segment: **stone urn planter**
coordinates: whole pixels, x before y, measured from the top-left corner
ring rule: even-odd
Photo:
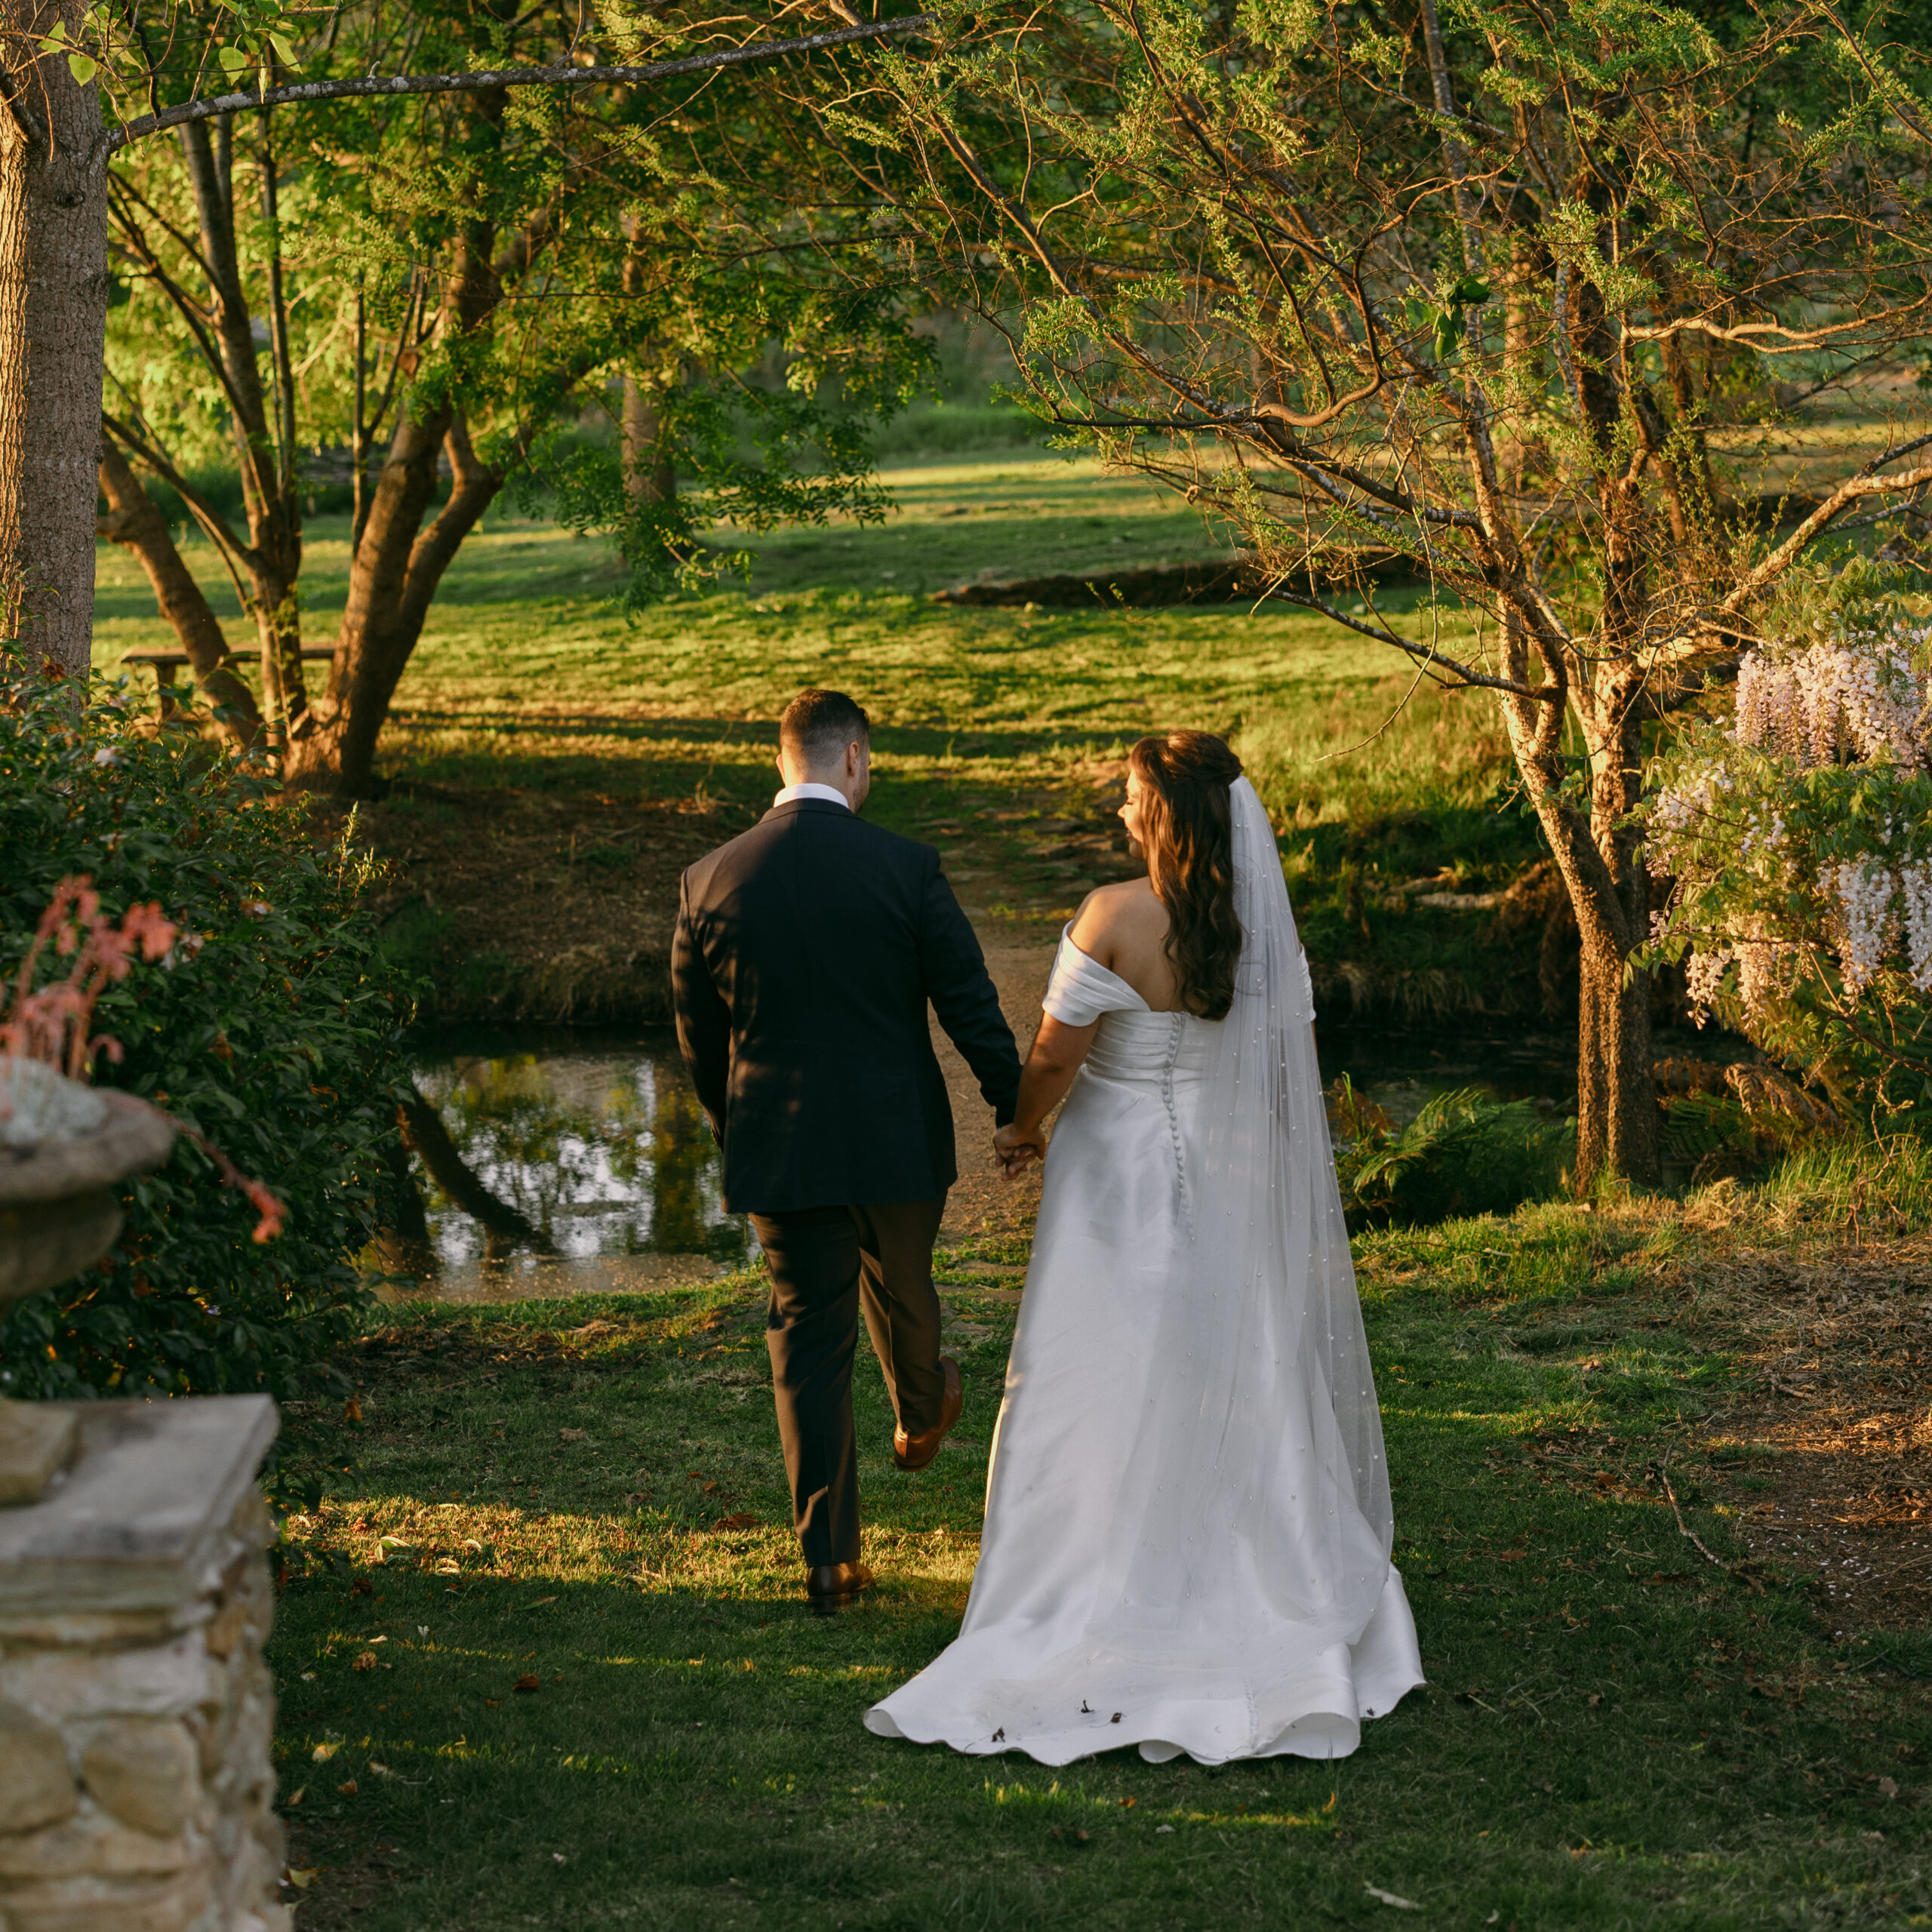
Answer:
[[[262,1655],[274,1601],[263,1551],[276,1532],[254,1476],[276,1429],[275,1405],[266,1394],[169,1401],[0,1401],[0,1932],[290,1932],[291,1914],[277,1901],[283,1844],[273,1805],[273,1686]],[[178,1130],[145,1103],[66,1079],[45,1062],[0,1054],[0,1305],[69,1280],[107,1253],[122,1225],[115,1185],[167,1159]]]
[[[112,1189],[117,1183],[166,1161],[175,1140],[175,1128],[158,1111],[131,1097],[81,1086],[38,1062],[0,1056],[0,1308],[69,1279],[106,1254],[120,1232],[122,1218]],[[66,1408],[0,1398],[0,1507],[36,1503],[71,1454],[77,1436],[75,1416]]]

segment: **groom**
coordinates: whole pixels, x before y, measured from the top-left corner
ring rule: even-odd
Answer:
[[[940,1312],[931,1276],[931,1251],[956,1168],[949,1098],[930,1041],[928,1001],[1004,1125],[1014,1114],[1020,1063],[975,937],[943,874],[935,850],[868,825],[858,815],[869,789],[869,731],[866,712],[843,694],[811,688],[788,706],[780,726],[780,789],[760,823],[685,872],[672,957],[678,1044],[723,1155],[724,1207],[749,1214],[764,1253],[771,1287],[767,1326],[777,1417],[811,1599],[835,1606],[872,1583],[861,1549],[851,1379],[861,1306],[897,1415],[894,1459],[906,1471],[930,1463],[961,1411],[958,1364],[940,1354]]]

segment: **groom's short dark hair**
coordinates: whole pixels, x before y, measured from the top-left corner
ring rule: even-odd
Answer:
[[[780,722],[780,745],[808,765],[820,763],[853,742],[869,744],[869,721],[866,711],[849,697],[839,692],[814,688],[801,691],[787,706]]]

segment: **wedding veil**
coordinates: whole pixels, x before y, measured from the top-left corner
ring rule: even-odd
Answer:
[[[1382,1432],[1315,1057],[1312,996],[1271,826],[1253,786],[1243,777],[1231,786],[1234,898],[1243,939],[1231,1011],[1212,1031],[1197,1133],[1183,1173],[1183,1201],[1174,1285],[1152,1343],[1161,1399],[1149,1402],[1121,1496],[1143,1520],[1118,1523],[1103,1595],[1126,1623],[1211,1632],[1224,1605],[1263,1601],[1330,1642],[1355,1642],[1374,1611],[1388,1575],[1393,1522]]]

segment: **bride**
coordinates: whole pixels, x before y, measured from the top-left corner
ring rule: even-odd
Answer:
[[[1147,1760],[1345,1756],[1359,1743],[1361,1727],[1423,1681],[1414,1627],[1391,1553],[1392,1511],[1380,1420],[1316,1069],[1311,993],[1268,817],[1230,748],[1211,734],[1184,731],[1134,746],[1122,818],[1149,878],[1093,892],[1063,935],[1013,1122],[995,1140],[1010,1173],[1036,1155],[1047,1158],[1042,1201],[991,1465],[983,1545],[960,1636],[932,1664],[866,1714],[872,1732],[978,1754],[1018,1749],[1049,1765],[1133,1743]],[[1064,1094],[1049,1157],[1041,1123]]]

